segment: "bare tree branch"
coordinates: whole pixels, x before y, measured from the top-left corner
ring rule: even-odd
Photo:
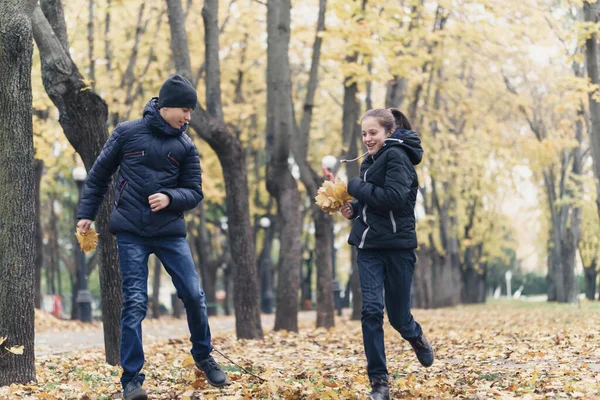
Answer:
[[[107,0],[107,5],[105,17],[105,48],[106,70],[110,73],[112,69],[112,56],[109,36],[110,36],[111,11],[112,6],[111,5],[111,0]]]
[[[220,84],[221,80],[220,73],[219,47],[218,38],[219,34],[218,25],[218,0],[205,0],[204,6],[202,10],[202,15],[204,20],[205,36],[205,60],[207,79],[205,80],[206,88],[206,103],[207,113],[223,122],[224,120],[222,105]]]
[[[94,57],[94,0],[89,0],[89,9],[88,32],[88,46],[89,68],[89,74],[90,86],[92,90],[95,90],[95,65],[96,63]]]
[[[191,81],[191,67],[187,35],[185,28],[185,15],[184,15],[180,0],[167,0],[167,6],[171,35],[171,48],[173,52],[173,58],[177,72]]]

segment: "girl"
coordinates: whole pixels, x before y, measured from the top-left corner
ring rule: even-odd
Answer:
[[[389,399],[388,374],[384,347],[383,320],[384,299],[390,323],[412,347],[420,363],[427,368],[434,362],[433,348],[425,337],[420,326],[413,318],[410,311],[410,292],[416,258],[415,249],[417,245],[414,210],[418,187],[418,179],[414,166],[422,160],[423,151],[418,134],[412,130],[408,120],[398,109],[371,109],[364,115],[361,122],[363,142],[367,149],[368,156],[361,165],[360,176],[352,178],[348,183],[348,192],[356,199],[341,209],[341,213],[348,219],[355,218],[348,242],[359,250],[357,259],[363,302],[361,319],[368,374],[372,388],[371,399]]]

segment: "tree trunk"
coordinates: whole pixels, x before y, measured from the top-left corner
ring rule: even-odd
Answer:
[[[73,322],[79,320],[79,309],[77,301],[76,303],[77,294],[79,283],[77,277],[77,273],[70,275],[71,287],[71,314],[70,318]],[[76,254],[76,250],[74,250],[73,255],[75,258]]]
[[[185,17],[180,0],[167,0],[168,19],[169,21],[171,36],[171,50],[177,73],[181,74],[190,80],[192,76],[190,58],[187,40]]]
[[[42,296],[41,291],[41,273],[43,265],[44,256],[43,245],[43,235],[41,222],[40,201],[40,187],[44,164],[42,160],[36,159],[34,163],[35,201],[35,214],[36,218],[35,229],[35,247],[36,251],[35,256],[35,296],[34,303],[36,308],[41,309],[41,300]]]
[[[467,248],[465,252],[465,263],[462,280],[463,284],[462,297],[462,302],[468,304],[481,303],[485,303],[485,271],[480,271],[476,269],[472,259],[473,255],[472,254],[474,250],[471,248]]]
[[[556,197],[555,182],[556,180],[552,171],[547,169],[543,172],[547,199],[550,212],[550,220],[551,224],[548,248],[549,255],[548,260],[548,301],[553,301],[564,302],[565,296],[565,282],[564,277],[565,275],[563,261],[563,253],[561,237],[561,219],[559,213],[556,209]]]
[[[231,287],[236,285],[232,282],[233,278],[232,277],[236,275],[236,266],[232,259],[227,260],[227,265],[223,275],[223,285],[225,289],[225,294],[224,311],[225,315],[231,315],[232,313],[231,309],[236,297],[234,292]],[[237,315],[236,318],[237,321]]]
[[[256,270],[256,256],[249,211],[248,189],[246,156],[238,139],[228,132],[224,124],[210,118],[205,112],[196,110],[191,125],[216,153],[223,169],[226,192],[226,202],[228,222],[228,236],[232,261],[236,266],[237,273],[233,275],[234,279],[235,293],[236,333],[238,338],[258,339],[263,337],[260,315],[258,285],[258,276]]]
[[[351,248],[351,260],[352,268],[350,286],[352,294],[352,309],[351,320],[360,320],[362,315],[362,294],[360,286],[360,281],[357,263],[357,250],[353,245]]]
[[[301,299],[302,309],[306,310],[310,310],[313,306],[312,301],[312,281],[314,258],[314,252],[305,245],[303,248],[303,266],[305,266],[305,272],[302,277],[301,288]],[[308,258],[304,258],[304,254],[306,251],[308,254]]]
[[[408,81],[406,78],[395,76],[392,80],[388,81],[386,89],[385,106],[387,108],[400,108],[406,96],[406,92],[408,88]]]
[[[178,319],[181,318],[181,317],[184,307],[182,300],[178,297],[176,293],[172,293],[171,295],[172,309],[172,316]]]
[[[585,274],[585,294],[587,299],[592,300],[596,300],[596,285],[597,277],[596,260],[594,260],[591,265],[584,268]]]
[[[95,93],[87,89],[83,77],[57,38],[50,24],[38,6],[34,12],[34,35],[42,63],[42,78],[47,93],[59,111],[59,121],[70,143],[80,155],[87,170],[91,168],[107,139],[107,121],[108,111],[106,103]],[[114,189],[112,184],[107,195],[104,199],[96,219],[96,227],[99,233],[100,281],[106,361],[113,366],[119,364],[120,319],[122,300],[121,277],[119,267],[116,240],[107,228],[112,207],[111,201]],[[52,26],[56,27],[57,21],[52,21]]]
[[[278,280],[277,305],[274,330],[298,331],[298,301],[301,263],[301,234],[302,224],[300,208],[300,198],[296,181],[292,175],[288,165],[291,138],[296,133],[291,94],[291,78],[288,53],[290,34],[290,21],[291,5],[289,0],[268,0],[267,5],[267,29],[268,33],[267,62],[267,171],[266,176],[267,190],[277,200],[281,247],[278,269]]]
[[[431,307],[434,308],[452,306],[459,304],[461,300],[462,287],[462,283],[460,259],[458,252],[458,243],[456,225],[456,217],[451,215],[451,210],[455,209],[456,202],[451,195],[442,206],[436,196],[436,191],[432,191],[432,197],[435,197],[434,203],[438,204],[437,209],[439,217],[440,233],[441,240],[445,254],[441,255],[435,247],[430,248],[431,272],[431,292],[432,296]],[[437,185],[436,181],[432,177],[431,182],[432,190]],[[444,189],[449,192],[448,184]]]
[[[591,121],[590,140],[591,138],[591,150],[594,168],[594,173],[597,180],[600,180],[600,102],[596,99],[597,94],[596,91],[589,91],[589,102]],[[586,64],[589,77],[593,85],[600,85],[600,69],[598,49],[598,39],[597,34],[593,33],[591,37],[586,39]],[[584,1],[584,21],[597,24],[600,20],[599,5],[597,2],[591,3]],[[597,210],[600,217],[600,196],[597,196]]]
[[[280,252],[278,266],[278,277],[275,324],[274,330],[284,330],[298,332],[298,300],[301,263],[301,223],[300,212],[298,208],[299,198],[296,182],[287,168],[281,173],[281,166],[279,168],[280,173],[276,173],[272,179],[283,189],[270,193],[277,198],[278,208],[278,221],[280,221]]]
[[[357,99],[358,87],[356,82],[350,83],[350,77],[344,77],[344,84],[343,118],[342,125],[344,147],[349,148],[344,158],[352,160],[358,157],[358,139],[360,136],[360,126],[357,122],[359,118],[360,109],[360,105]],[[362,313],[362,296],[360,288],[360,280],[358,271],[357,256],[357,249],[352,245],[351,252],[351,268],[352,272],[351,281],[352,299],[353,297],[351,320],[360,320]],[[349,162],[345,164],[346,166],[346,172],[348,179],[359,175],[359,162]],[[353,62],[355,58],[350,58],[346,61]]]
[[[210,114],[199,105],[195,109],[190,126],[208,143],[218,156],[222,167],[225,182],[229,240],[232,262],[236,264],[235,291],[236,332],[238,338],[253,339],[263,339],[263,334],[260,317],[258,279],[256,268],[256,256],[249,209],[246,155],[241,146],[240,140],[230,133],[223,120]],[[189,50],[185,30],[172,29],[178,26],[185,26],[184,15],[170,15],[170,20],[172,41],[186,50],[181,53],[173,49],[177,72],[182,74],[192,81],[189,60]],[[218,35],[205,36],[205,41],[211,39],[212,43],[205,43],[207,49],[211,49],[211,60],[219,50]],[[204,4],[210,9],[202,14],[218,15],[218,1],[210,0]],[[214,96],[215,91],[211,90],[213,97],[207,98],[207,109],[217,109],[221,106],[211,103],[217,101],[221,104],[221,99]],[[220,77],[211,75],[207,69],[206,81],[220,86]],[[211,25],[210,29],[214,30],[215,18],[207,18],[204,25]],[[167,0],[167,4],[178,3],[181,9],[181,0]]]
[[[572,303],[577,302],[579,292],[578,291],[575,273],[575,267],[577,247],[578,238],[572,228],[568,228],[563,241],[562,250],[562,258],[560,261],[562,265],[564,285],[564,291],[563,298],[558,300],[559,302],[566,303]]]
[[[217,315],[216,302],[216,280],[219,267],[222,262],[223,257],[217,258],[208,250],[214,248],[211,244],[206,225],[206,213],[204,208],[204,204],[200,204],[200,222],[198,228],[198,233],[194,238],[194,243],[199,260],[199,267],[201,274],[201,281],[203,289],[205,293],[207,306],[207,314],[210,316]]]
[[[160,303],[159,299],[160,295],[160,283],[161,279],[162,265],[158,257],[155,257],[154,271],[153,273],[152,296],[152,308],[151,310],[152,314],[152,318],[159,319],[161,315],[160,308]]]
[[[207,307],[207,316],[213,316],[217,315],[216,296],[216,287],[217,279],[218,265],[209,265],[206,269],[206,274],[203,275],[202,280],[203,284],[203,288],[205,292]]]
[[[433,303],[433,296],[431,287],[432,285],[432,259],[433,250],[425,246],[422,245],[417,251],[417,259],[413,281],[414,299],[415,299],[413,307],[428,309],[432,307]]]
[[[452,232],[448,238],[448,247],[449,257],[447,257],[448,267],[447,267],[450,271],[452,278],[453,285],[447,288],[453,292],[453,303],[446,305],[456,305],[460,303],[462,290],[462,282],[461,275],[462,269],[458,244],[458,238],[456,232],[458,231],[457,226],[458,224],[456,215],[452,215],[449,217],[450,225],[450,230],[448,233]],[[451,209],[455,210],[457,209],[455,197],[451,197],[449,200],[451,205]]]
[[[462,291],[462,279],[460,270],[452,260],[450,256],[443,256],[438,253],[437,249],[424,246],[418,250],[418,258],[413,282],[415,297],[415,307],[422,308],[436,308],[453,306],[461,303]]]
[[[66,28],[66,23],[63,6],[61,0],[44,0],[39,3],[43,13],[51,24],[53,30],[60,44],[65,52],[69,52],[69,47],[68,34]]]
[[[23,384],[36,380],[34,349],[35,243],[35,192],[31,72],[33,46],[31,17],[35,1],[16,1],[0,2],[0,64],[2,68],[0,75],[0,159],[4,161],[0,173],[0,336],[7,340],[0,346],[0,386]],[[5,350],[14,346],[24,346],[24,353],[20,356]]]
[[[333,224],[333,218],[329,214],[325,213],[318,207],[313,205],[313,217],[315,225],[315,258],[317,277],[317,318],[316,327],[321,327],[330,328],[335,326],[334,313],[334,300],[333,291],[332,272]]]
[[[547,274],[546,278],[547,286],[547,300],[550,302],[557,301],[556,281],[555,264],[554,260],[555,258],[555,251],[550,244],[549,240],[547,247]],[[550,230],[550,235],[552,235],[552,230]]]
[[[447,307],[459,304],[461,300],[461,279],[459,267],[455,264],[450,256],[441,256],[434,250],[430,256],[431,262],[431,293],[432,295],[431,308]]]
[[[486,263],[482,262],[483,250],[483,243],[479,243],[475,245],[467,245],[463,252],[463,259],[464,263],[461,270],[462,274],[462,302],[469,304],[485,302],[486,296],[485,291]],[[463,228],[465,241],[469,241],[473,240],[472,231],[478,208],[480,201],[479,196],[473,195],[471,198],[470,203],[467,209],[468,221]],[[493,225],[487,229],[494,230]]]
[[[318,72],[320,61],[322,38],[321,33],[325,31],[325,22],[326,0],[320,0],[316,34],[313,46],[313,51],[306,96],[303,109],[304,110],[299,133],[293,134],[294,142],[294,156],[298,163],[301,177],[311,204],[312,215],[315,225],[315,261],[317,272],[317,317],[316,326],[328,328],[335,326],[334,312],[333,279],[332,273],[333,267],[333,220],[331,216],[323,213],[321,209],[314,204],[314,197],[317,193],[320,184],[325,178],[316,173],[307,160],[315,93],[318,86]],[[285,75],[283,79],[289,80],[289,71]],[[280,48],[276,46],[273,51]],[[295,129],[295,120],[293,124]]]
[[[205,34],[205,62],[207,79],[205,80],[206,86],[206,105],[208,114],[221,121],[224,121],[221,99],[219,49],[218,4],[218,0],[205,0],[202,14],[204,22]]]
[[[69,274],[71,285],[71,320],[79,320],[79,309],[77,301],[76,302],[79,285],[79,281],[80,275],[78,272],[78,265],[79,263],[75,261],[79,256],[80,248],[79,244],[75,235],[70,238],[72,247],[71,256],[72,263],[69,269]],[[73,215],[76,219],[77,209],[76,204],[73,208]],[[58,252],[58,248],[56,251]]]
[[[570,221],[565,224],[563,234],[561,238],[562,257],[564,286],[564,297],[561,302],[573,303],[578,300],[579,291],[577,285],[575,273],[576,256],[579,245],[581,230],[582,206],[575,204],[571,204],[563,207],[563,212],[567,214],[562,218],[566,221],[570,217]],[[578,118],[576,122],[576,138],[578,142],[578,146],[573,149],[573,156],[572,175],[574,188],[567,187],[566,192],[573,198],[578,198],[582,196],[583,189],[581,179],[583,168],[582,143],[583,141],[583,108],[578,111]]]
[[[59,235],[57,223],[57,217],[55,209],[55,205],[57,201],[55,192],[50,195],[50,204],[49,229],[50,233],[49,244],[51,250],[49,256],[49,261],[46,267],[46,290],[47,294],[53,295],[56,293],[55,282],[55,272],[58,268],[59,262],[59,256],[60,250],[58,237]]]

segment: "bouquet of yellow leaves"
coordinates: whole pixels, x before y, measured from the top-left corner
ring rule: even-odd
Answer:
[[[343,206],[352,200],[354,198],[348,194],[346,184],[342,182],[329,181],[325,181],[318,190],[317,196],[315,197],[316,203],[323,211],[333,214],[339,210]]]
[[[78,228],[75,235],[79,243],[81,250],[87,253],[96,248],[98,240],[98,233],[94,229],[90,228],[86,233],[81,233]]]

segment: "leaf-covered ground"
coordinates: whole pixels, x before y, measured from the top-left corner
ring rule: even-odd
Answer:
[[[467,398],[472,399],[507,398],[600,398],[600,305],[589,303],[566,306],[519,302],[496,302],[492,304],[436,310],[414,310],[415,317],[423,326],[428,337],[436,349],[436,362],[428,370],[420,366],[410,348],[390,326],[386,324],[386,341],[392,398]],[[246,373],[217,353],[215,357],[229,373],[232,384],[224,389],[211,388],[200,375],[195,373],[188,354],[189,344],[186,337],[145,344],[147,356],[145,385],[151,399],[249,399],[254,398],[285,399],[358,399],[367,397],[368,388],[359,322],[343,318],[337,320],[336,328],[329,331],[304,327],[299,333],[273,332],[267,334],[264,341],[236,341],[233,334],[222,334],[214,336],[214,347],[238,364],[266,380],[262,382],[257,378]],[[0,398],[47,399],[111,399],[120,397],[119,368],[104,364],[102,350],[41,357],[36,360],[38,383],[0,388]]]

